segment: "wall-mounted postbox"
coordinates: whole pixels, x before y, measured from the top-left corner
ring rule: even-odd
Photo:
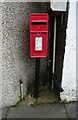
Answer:
[[[33,13],[35,14],[30,14],[30,56],[33,58],[42,58],[47,57],[48,42],[48,14],[44,13],[45,14],[41,13],[36,14],[38,13]]]

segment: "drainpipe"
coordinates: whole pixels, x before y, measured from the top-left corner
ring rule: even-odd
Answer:
[[[53,63],[52,72],[54,75],[55,65],[55,58],[56,46],[56,28],[57,20],[55,16],[54,21],[54,35],[53,48]],[[53,79],[52,81],[52,91],[53,89]]]

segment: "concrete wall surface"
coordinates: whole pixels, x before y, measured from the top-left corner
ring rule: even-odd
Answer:
[[[20,81],[24,82],[23,83],[23,87],[24,95],[26,95],[28,85],[34,80],[34,59],[30,59],[29,46],[29,15],[30,13],[39,12],[45,12],[48,4],[44,3],[19,2],[19,1],[17,2],[2,2],[1,5],[2,11],[1,13],[0,11],[0,17],[2,13],[2,75],[1,73],[2,77],[2,106],[8,106],[16,104],[17,100],[18,102],[20,98]],[[42,65],[43,67],[45,63],[45,62],[43,62]],[[1,49],[0,51],[0,58],[1,56]],[[0,90],[1,88],[1,83],[0,85]],[[43,72],[45,72],[44,69]],[[0,44],[1,46],[1,41]],[[1,100],[1,95],[0,98]],[[1,17],[0,18],[1,21]],[[45,60],[41,60],[43,61]],[[1,69],[1,65],[0,67]],[[32,89],[31,87],[30,89]]]
[[[1,4],[0,2],[0,107],[1,109],[2,97],[2,33],[1,28],[2,30],[2,17],[1,10],[2,12]]]

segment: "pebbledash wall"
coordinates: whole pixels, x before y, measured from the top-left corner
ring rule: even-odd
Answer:
[[[76,16],[77,18],[76,14],[77,16],[76,11],[76,2],[71,1],[70,4],[68,19],[67,35],[66,40],[65,54],[63,67],[63,71],[62,84],[63,89],[64,87],[64,91],[65,92],[61,93],[61,99],[67,101],[74,101],[76,100],[76,96],[78,93],[78,91],[76,89]]]
[[[23,87],[24,95],[26,95],[27,88],[31,91],[33,86],[29,83],[34,80],[34,63],[35,65],[34,59],[30,59],[29,46],[29,14],[31,13],[46,12],[46,11],[48,7],[48,3],[41,3],[21,2],[17,1],[19,2],[3,2],[1,3],[2,13],[2,59],[2,80],[2,106],[8,106],[16,104],[16,102],[18,102],[20,98],[20,81],[24,82],[23,83]],[[42,66],[42,69],[44,73],[44,76],[41,77],[46,77],[46,70],[44,70],[46,66],[46,64],[45,66],[46,58],[45,60],[43,59],[42,61],[45,61],[45,62],[41,62]],[[0,85],[1,87],[1,83]],[[1,94],[0,96],[1,98]]]
[[[1,6],[1,2],[0,4],[0,107],[1,109],[2,97],[2,37],[1,32],[2,26],[1,28],[2,24],[1,25],[2,22],[2,17],[1,10],[2,12]],[[0,110],[0,114],[1,116],[1,112]]]

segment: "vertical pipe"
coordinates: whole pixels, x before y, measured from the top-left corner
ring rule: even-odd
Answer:
[[[35,61],[35,78],[34,91],[34,98],[36,98],[36,100],[39,96],[39,84],[40,72],[40,58],[36,58]]]
[[[48,54],[48,75],[47,73],[48,77],[48,81],[49,89],[52,89],[52,74],[51,76],[52,71],[53,57],[53,47],[54,33],[54,23],[53,25],[54,21],[53,18],[50,13],[49,18],[49,41]]]
[[[54,21],[54,35],[53,48],[53,64],[52,71],[54,74],[55,66],[55,58],[56,46],[56,26],[57,20],[55,16]],[[53,88],[53,79],[52,81],[52,90]]]

